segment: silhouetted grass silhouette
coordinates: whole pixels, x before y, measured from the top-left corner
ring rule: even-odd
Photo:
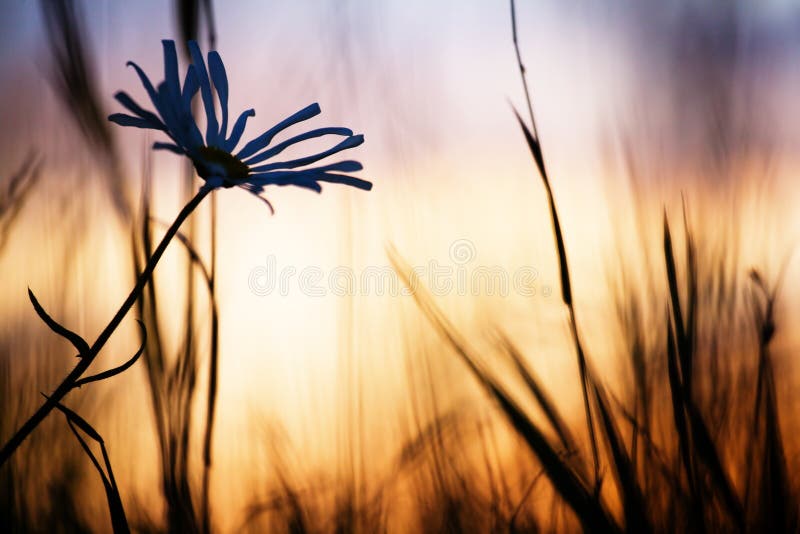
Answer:
[[[580,478],[578,470],[561,457],[539,427],[528,417],[434,304],[431,296],[414,281],[410,267],[392,249],[389,255],[421,309],[470,370],[538,459],[558,497],[567,503],[585,530],[607,532],[622,529],[633,533],[675,528],[701,532],[706,530],[757,531],[770,527],[789,532],[796,528],[797,503],[792,501],[775,402],[768,402],[767,413],[760,414],[760,404],[764,397],[775,399],[766,349],[775,329],[771,314],[775,298],[758,275],[752,275],[764,304],[755,306],[756,328],[759,341],[759,372],[756,381],[756,406],[752,416],[753,429],[759,428],[759,419],[764,418],[764,463],[756,470],[753,462],[740,466],[747,474],[747,490],[759,486],[770,498],[762,500],[758,514],[749,517],[716,440],[694,395],[699,386],[692,380],[699,369],[697,358],[700,273],[694,241],[684,209],[684,285],[681,289],[671,231],[665,213],[663,248],[668,304],[666,367],[674,427],[666,435],[676,437],[676,461],[662,460],[669,446],[653,443],[651,429],[657,424],[652,415],[643,420],[625,411],[625,418],[633,426],[634,436],[642,434],[653,453],[643,469],[653,472],[657,460],[671,485],[670,504],[664,516],[647,504],[654,496],[647,480],[638,473],[635,440],[630,448],[623,442],[610,399],[597,375],[589,372],[576,327],[564,240],[533,117],[532,105],[528,103],[533,131],[516,115],[543,180],[549,204],[561,274],[563,300],[570,310],[570,325],[579,358],[579,380],[584,390],[585,410],[595,466],[594,492],[588,481]],[[594,432],[595,420],[606,441],[604,464],[612,467],[624,522],[618,525],[600,494],[600,460]],[[544,392],[516,355],[515,368],[533,394],[564,447],[568,447],[562,423]],[[646,362],[637,332],[633,332],[633,361],[637,376],[637,413],[648,414],[651,394],[644,378]],[[527,89],[514,26],[513,39],[526,93]],[[720,301],[732,306],[735,296],[722,294]],[[709,392],[714,396],[716,384],[711,382]],[[596,409],[589,408],[589,391]],[[512,0],[512,23],[515,27],[514,4]]]
[[[544,186],[548,201],[559,265],[561,292],[562,299],[569,312],[570,325],[581,377],[581,386],[587,425],[590,437],[594,464],[594,482],[596,486],[600,484],[597,442],[590,405],[589,392],[591,378],[588,371],[588,366],[576,320],[575,311],[572,295],[572,285],[566,251],[559,218],[549,178],[547,172],[537,129],[523,63],[519,49],[517,31],[515,1],[510,0],[512,37],[530,119],[530,128],[525,123],[515,109],[514,112],[522,130]]]

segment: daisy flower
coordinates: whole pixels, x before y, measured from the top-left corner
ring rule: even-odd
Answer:
[[[122,90],[114,96],[132,115],[117,113],[109,116],[109,120],[121,125],[162,131],[171,142],[156,142],[152,148],[190,157],[198,174],[209,188],[238,186],[260,197],[267,185],[293,185],[321,192],[320,182],[340,183],[366,190],[371,190],[372,183],[346,174],[361,170],[363,165],[352,159],[319,166],[309,166],[323,159],[363,143],[363,136],[343,127],[327,127],[310,130],[273,145],[272,141],[276,135],[293,125],[316,116],[321,112],[318,104],[314,103],[295,113],[246,143],[239,148],[248,118],[255,116],[254,109],[247,109],[237,118],[229,132],[228,98],[229,89],[226,71],[220,55],[215,51],[208,52],[208,69],[197,42],[188,42],[192,62],[187,69],[182,87],[179,78],[178,59],[174,40],[163,40],[165,79],[156,88],[138,64],[128,62],[136,71],[155,108],[156,113],[144,109]],[[324,136],[334,136],[344,138],[332,147],[316,154],[283,161],[272,160],[286,149],[300,142]],[[192,100],[200,91],[206,118],[206,131],[203,137],[192,112]],[[215,99],[220,103],[221,119],[217,117]]]
[[[121,373],[131,366],[141,354],[142,348],[125,364],[89,377],[83,376],[140,296],[172,239],[179,235],[179,229],[206,196],[219,187],[240,187],[269,202],[260,196],[267,185],[294,185],[321,192],[320,182],[340,183],[366,190],[371,190],[372,183],[347,174],[363,169],[358,161],[348,160],[317,166],[311,165],[328,157],[363,143],[363,137],[346,128],[334,127],[313,129],[271,146],[274,136],[293,125],[309,119],[320,113],[319,105],[313,104],[297,112],[238,148],[248,119],[256,114],[252,109],[242,112],[228,133],[228,80],[222,60],[216,51],[208,53],[208,69],[196,42],[190,41],[189,47],[192,63],[187,70],[181,86],[178,70],[178,59],[174,41],[164,40],[165,79],[156,88],[140,67],[132,62],[128,62],[136,71],[155,108],[156,113],[143,109],[126,92],[119,92],[114,96],[131,114],[113,114],[108,119],[120,125],[162,131],[171,142],[156,142],[153,147],[188,157],[205,183],[181,210],[149,257],[134,286],[111,320],[91,345],[84,338],[60,324],[50,317],[29,289],[29,296],[37,313],[54,332],[70,341],[78,351],[79,361],[37,410],[0,449],[0,467],[4,464],[31,433],[59,404],[70,391],[87,383],[106,379]],[[309,156],[282,161],[272,160],[287,148],[306,140],[324,136],[336,136],[344,138],[330,149]],[[206,133],[202,135],[192,113],[192,100],[200,91],[206,117]],[[221,111],[221,120],[216,113],[217,100]]]

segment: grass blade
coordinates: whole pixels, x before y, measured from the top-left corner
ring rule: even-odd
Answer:
[[[568,263],[566,254],[564,241],[551,187],[544,163],[541,147],[539,142],[522,119],[516,109],[512,108],[522,130],[529,148],[539,170],[547,194],[559,260],[560,275],[562,298],[565,304],[572,305],[572,294]]]
[[[28,290],[29,298],[37,314],[53,332],[69,341],[78,351],[78,356],[81,357],[89,353],[90,349],[89,345],[81,336],[61,325],[48,314],[41,305],[30,288]]]
[[[568,426],[556,407],[555,403],[526,363],[522,355],[504,333],[500,333],[500,342],[505,354],[511,359],[517,371],[534,397],[559,438],[563,446],[569,453],[577,452],[577,443],[569,430]]]
[[[648,519],[647,515],[644,497],[636,479],[635,469],[630,457],[624,446],[617,427],[611,414],[608,401],[604,392],[599,385],[593,384],[593,391],[601,422],[600,428],[604,430],[604,434],[613,460],[614,470],[622,498],[625,518],[625,525],[626,531],[640,533],[652,532],[652,528]]]
[[[725,471],[709,432],[699,412],[691,401],[687,405],[687,411],[694,445],[693,449],[709,471],[711,475],[711,479],[720,495],[723,503],[732,519],[739,529],[743,530],[745,525],[743,507]]]
[[[669,289],[671,307],[673,314],[673,325],[680,365],[679,368],[680,382],[687,395],[691,396],[690,382],[692,365],[690,344],[686,331],[678,286],[677,273],[670,229],[668,219],[665,210],[663,220],[663,242],[665,262]]]
[[[70,429],[96,469],[102,481],[106,494],[113,532],[117,534],[128,534],[130,530],[125,513],[103,438],[88,422],[75,412],[58,402],[55,407],[65,415]],[[87,443],[79,433],[78,428],[100,445],[105,466],[105,471]]]

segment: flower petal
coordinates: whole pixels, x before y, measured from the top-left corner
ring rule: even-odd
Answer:
[[[314,172],[302,171],[271,171],[273,172],[259,173],[248,176],[248,182],[257,186],[275,185],[279,186],[296,185],[315,181]]]
[[[264,188],[262,185],[249,183],[250,182],[246,182],[238,185],[240,187],[256,195],[264,192]]]
[[[185,151],[175,144],[159,142],[155,142],[152,147],[155,150],[167,150],[179,155],[184,155]]]
[[[317,115],[321,112],[319,105],[314,103],[299,111],[277,124],[262,134],[245,145],[245,147],[235,156],[240,159],[245,159],[268,146],[271,141],[276,134],[293,125],[299,122],[307,120]]]
[[[137,64],[132,61],[127,62],[127,66],[132,66],[136,71],[139,77],[141,82],[148,94],[152,102],[156,107],[160,114],[161,110],[159,108],[159,101],[157,93],[155,89],[147,76],[141,68]]]
[[[348,172],[355,172],[363,170],[363,166],[360,162],[353,160],[346,160],[323,166],[311,168],[305,170],[310,171],[325,172],[329,171]]]
[[[217,146],[217,138],[219,129],[215,111],[213,96],[205,63],[197,41],[188,41],[188,45],[199,84],[206,114],[207,123],[206,134],[206,143],[211,146]]]
[[[347,149],[355,147],[363,143],[363,135],[360,134],[349,137],[332,148],[315,155],[283,162],[278,162],[252,168],[252,172],[260,172],[278,169],[290,169],[310,164],[320,160],[331,155]]]
[[[192,100],[198,91],[199,89],[199,85],[195,69],[193,65],[189,65],[184,81],[182,97],[183,109],[187,112],[191,113],[191,104]]]
[[[284,172],[265,173],[264,175],[257,175],[249,177],[248,181],[252,187],[247,189],[258,189],[262,190],[265,185],[287,186],[291,185],[311,189],[321,193],[321,188],[314,178],[309,174],[302,171],[288,171]],[[255,183],[250,178],[256,178]]]
[[[167,131],[175,137],[178,144],[182,144],[182,133],[180,128],[177,114],[178,112],[170,102],[170,97],[166,82],[162,82],[158,87],[159,109],[163,110],[161,113],[162,118],[167,128]]]
[[[239,117],[235,123],[230,136],[224,143],[222,148],[227,152],[231,153],[239,142],[244,131],[248,117],[254,117],[255,113],[254,109],[250,109],[243,112]]]
[[[115,99],[130,111],[139,117],[152,123],[152,127],[155,129],[159,129],[166,130],[166,128],[159,117],[153,113],[145,110],[138,105],[127,93],[120,91],[114,95]]]
[[[280,143],[272,148],[260,153],[245,161],[249,166],[271,158],[278,154],[288,147],[299,142],[309,139],[328,135],[353,136],[352,130],[345,128],[329,127],[312,130],[296,136]]]
[[[274,207],[272,205],[269,200],[260,195],[264,192],[263,187],[257,186],[253,186],[249,184],[242,184],[238,186],[249,192],[255,196],[260,200],[265,203],[270,210],[271,214],[275,213]]]
[[[203,139],[190,110],[185,110],[180,107],[169,105],[170,97],[168,88],[166,82],[162,82],[158,89],[164,111],[163,116],[164,121],[168,129],[168,133],[179,146],[186,151],[198,148],[203,145]]]
[[[372,189],[373,185],[371,182],[351,176],[333,173],[324,173],[316,178],[319,181],[348,185],[363,190],[368,191]]]
[[[227,134],[228,112],[228,81],[225,68],[220,56],[217,51],[211,51],[208,55],[209,68],[212,80],[217,92],[220,103],[222,116],[222,121],[218,135],[218,140],[223,141]]]
[[[354,177],[328,171],[353,172],[363,169],[359,162],[352,160],[348,160],[324,166],[294,171],[275,171],[255,173],[248,176],[248,182],[257,186],[274,185],[282,186],[289,185],[297,185],[303,187],[310,182],[322,181],[349,185],[369,191],[372,187],[372,183],[368,181]]]
[[[173,102],[177,104],[181,94],[180,87],[180,81],[178,71],[178,59],[174,40],[162,40],[163,53],[164,57],[165,81],[169,94]]]
[[[305,181],[301,181],[285,185],[293,185],[299,187],[310,189],[321,194],[322,188],[316,181],[312,180]]]
[[[248,179],[256,177],[271,177],[271,179],[282,179],[285,177],[297,177],[303,175],[311,176],[325,173],[329,171],[348,172],[354,172],[364,169],[360,162],[352,160],[346,160],[332,164],[316,167],[307,168],[300,170],[279,170],[256,172],[250,175]]]
[[[154,127],[151,121],[138,117],[127,115],[120,113],[116,113],[109,116],[108,120],[122,126],[129,126],[146,129],[154,129],[163,130],[162,128]]]

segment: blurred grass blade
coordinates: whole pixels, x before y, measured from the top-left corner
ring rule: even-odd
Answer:
[[[744,507],[748,507],[751,490],[756,494],[754,525],[765,532],[789,532],[798,530],[798,511],[794,505],[792,491],[779,418],[774,375],[769,346],[775,332],[774,312],[779,282],[771,291],[758,271],[754,269],[749,273],[757,292],[753,292],[753,311],[755,327],[759,341],[759,357],[752,431],[752,436],[761,436],[760,443],[750,440],[747,457],[749,466]],[[757,445],[761,447],[759,456],[755,454]]]
[[[165,325],[163,319],[165,309],[153,282],[147,286],[139,303],[141,316],[148,331],[148,340],[144,354],[147,373],[147,382],[158,440],[161,480],[165,503],[166,531],[201,533],[203,529],[197,516],[192,495],[192,480],[189,461],[190,433],[193,420],[189,409],[193,406],[194,393],[197,382],[196,351],[191,350],[185,334],[195,324],[185,322],[180,346],[175,357],[169,354],[161,332]],[[144,168],[141,199],[141,218],[138,224],[138,235],[132,235],[132,247],[137,251],[133,260],[138,261],[139,253],[148,258],[152,251],[152,239],[154,231],[152,226],[151,203],[153,194],[151,166],[151,152],[146,149],[144,157]],[[191,289],[186,298],[192,298]],[[189,267],[193,273],[193,267],[190,262]]]
[[[688,417],[691,427],[694,449],[697,454],[711,474],[711,480],[722,498],[723,503],[732,519],[740,530],[744,529],[745,525],[743,507],[723,467],[715,446],[703,420],[694,404],[690,401],[687,406]]]
[[[758,491],[762,503],[758,508],[761,512],[760,524],[764,531],[777,532],[787,532],[798,531],[798,510],[793,504],[792,492],[778,415],[778,411],[775,393],[775,385],[771,366],[769,362],[764,376],[765,412],[764,450],[761,472],[761,486]]]
[[[212,284],[212,280],[210,272],[189,238],[183,233],[179,231],[176,233],[176,237],[181,244],[185,249],[191,262],[200,270],[205,282],[209,288]],[[168,229],[168,224],[152,217],[151,220]]]
[[[119,154],[107,115],[102,108],[100,94],[96,83],[97,77],[90,55],[90,47],[85,41],[86,32],[82,15],[76,0],[40,0],[40,7],[45,24],[46,36],[53,61],[51,78],[56,94],[62,101],[65,109],[70,114],[88,143],[107,169],[107,185],[116,209],[121,216],[128,218],[131,210],[126,198]]]
[[[668,317],[667,320],[667,374],[669,381],[670,398],[672,399],[672,417],[678,437],[678,446],[681,453],[681,458],[686,476],[686,481],[689,485],[690,491],[695,495],[695,479],[692,467],[692,456],[689,451],[689,429],[686,422],[686,412],[678,365],[678,359],[675,347],[675,333]]]
[[[654,463],[666,481],[669,482],[673,491],[680,494],[682,491],[682,486],[680,478],[680,473],[675,473],[674,469],[668,464],[668,460],[665,451],[661,450],[656,442],[656,438],[652,436],[648,428],[642,424],[630,413],[621,404],[612,394],[611,397],[623,417],[632,427],[637,434],[642,437],[645,445],[645,450],[649,455],[649,460]],[[633,453],[629,456],[633,457]]]
[[[601,425],[613,460],[614,470],[621,494],[625,518],[625,528],[627,532],[645,533],[653,530],[647,517],[647,510],[641,489],[636,479],[635,468],[631,459],[625,448],[614,420],[610,412],[609,403],[601,386],[595,383],[593,387],[594,396],[600,416]]]
[[[105,153],[113,151],[112,133],[105,114],[100,107],[99,92],[95,84],[96,76],[88,52],[88,47],[83,38],[87,33],[75,1],[71,0],[42,0],[40,4],[45,24],[47,37],[53,59],[53,83],[66,108],[70,112],[86,138],[92,145]]]
[[[198,41],[198,35],[200,16],[200,4],[199,0],[175,0],[175,7],[177,14],[177,20],[184,51],[188,58],[188,48],[186,48],[187,41]]]
[[[687,396],[691,396],[690,384],[692,364],[690,344],[686,332],[678,286],[677,273],[671,234],[667,215],[665,210],[663,220],[663,242],[666,270],[668,282],[671,306],[673,314],[673,325],[675,332],[677,351],[680,363],[679,368],[680,382],[683,390]]]
[[[694,513],[694,521],[701,521],[698,515],[703,508],[701,490],[698,486],[697,469],[693,462],[695,456],[699,459],[708,471],[712,483],[731,519],[742,530],[745,524],[743,507],[724,469],[710,434],[693,400],[690,387],[691,373],[693,363],[692,352],[692,342],[684,328],[671,235],[666,214],[664,212],[664,252],[673,319],[668,329],[668,372],[673,404],[673,414],[688,481],[692,490]],[[689,284],[689,316],[694,318],[696,303],[695,270],[693,246],[687,229],[687,256]]]
[[[534,397],[567,451],[571,454],[577,452],[577,443],[569,430],[568,426],[556,407],[555,403],[526,363],[524,357],[503,332],[499,332],[500,341],[505,353],[512,361],[517,371]]]
[[[438,441],[442,440],[443,436],[449,432],[455,435],[460,419],[458,412],[452,410],[446,413],[438,415],[430,422],[420,429],[414,437],[404,444],[393,463],[398,471],[421,458],[428,449],[435,447]]]
[[[213,6],[212,0],[175,0],[175,10],[177,17],[177,24],[187,58],[189,55],[186,45],[188,41],[200,41],[200,23],[203,16],[206,24],[209,48],[213,50],[216,46],[216,29]]]
[[[685,353],[682,357],[682,375],[684,386],[688,393],[692,391],[693,360],[694,345],[696,338],[698,298],[697,265],[696,249],[689,225],[686,207],[685,197],[683,203],[683,214],[685,245],[686,263],[687,293],[686,335],[684,351]]]
[[[219,314],[215,291],[214,278],[190,240],[185,234],[179,232],[175,235],[186,250],[189,257],[191,266],[195,266],[200,270],[208,290],[211,312],[211,326],[210,330],[211,344],[209,359],[209,382],[206,406],[206,413],[205,430],[203,440],[203,459],[204,465],[202,510],[201,514],[204,531],[210,528],[210,516],[208,498],[209,472],[212,462],[212,441],[217,398],[219,355]]]

